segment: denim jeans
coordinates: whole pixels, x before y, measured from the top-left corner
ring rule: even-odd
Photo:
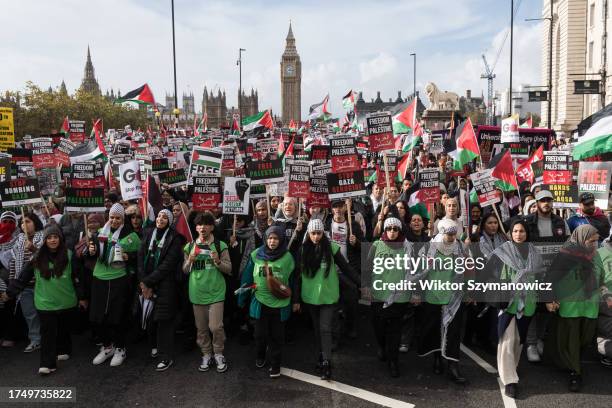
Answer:
[[[31,343],[39,344],[41,343],[40,326],[40,321],[37,310],[34,305],[34,288],[27,288],[22,291],[19,301],[23,315],[28,327],[28,336]]]

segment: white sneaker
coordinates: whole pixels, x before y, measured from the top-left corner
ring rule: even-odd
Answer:
[[[154,358],[158,357],[158,349],[156,348],[152,348],[151,350],[151,354],[150,354],[152,358]]]
[[[544,354],[544,341],[542,340],[538,340],[537,345],[537,350],[540,356],[543,356]]]
[[[111,357],[114,356],[115,352],[115,348],[114,347],[106,348],[102,346],[100,349],[100,351],[93,360],[92,362],[95,366],[101,364]]]
[[[200,366],[199,366],[198,370],[204,372],[208,371],[210,367],[210,365],[212,358],[211,354],[207,354],[202,357],[202,361]]]
[[[226,371],[228,367],[224,357],[222,354],[215,354],[215,362],[217,367],[216,369],[218,373],[222,373]]]
[[[51,374],[51,373],[56,371],[56,369],[54,368],[40,367],[38,371],[39,374],[42,375],[46,375]]]
[[[536,345],[529,345],[527,349],[527,357],[528,361],[532,363],[536,363],[541,361],[541,358]]]
[[[69,360],[70,356],[69,354],[59,354],[61,355],[57,355],[57,360],[60,361],[65,361]]]
[[[113,367],[119,366],[123,363],[126,358],[126,352],[125,348],[117,348],[111,361],[110,366]]]
[[[40,349],[40,344],[31,342],[23,351],[25,353],[31,353],[36,350]]]

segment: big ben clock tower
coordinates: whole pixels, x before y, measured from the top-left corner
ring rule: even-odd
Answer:
[[[292,119],[298,123],[301,119],[301,61],[295,45],[295,40],[290,22],[289,30],[286,39],[286,46],[282,56],[280,65],[281,71],[281,91],[282,113],[282,120],[284,125],[287,126]]]

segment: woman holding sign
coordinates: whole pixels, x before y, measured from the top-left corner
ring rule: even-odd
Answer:
[[[96,259],[92,280],[90,312],[90,319],[97,327],[97,333],[101,338],[103,344],[100,351],[92,361],[93,365],[99,365],[112,357],[110,366],[120,366],[126,358],[125,342],[126,328],[126,320],[129,315],[129,311],[131,296],[130,288],[136,265],[137,252],[140,246],[140,240],[138,236],[124,227],[124,207],[118,203],[114,203],[109,211],[109,220],[99,232],[96,239],[91,241],[88,247],[87,259]]]
[[[284,331],[285,323],[291,314],[291,282],[295,264],[293,256],[287,249],[286,239],[283,228],[276,226],[270,226],[264,236],[264,245],[252,252],[248,263],[242,274],[241,289],[251,288],[254,293],[250,301],[250,316],[256,320],[255,327],[255,336],[257,353],[256,360],[256,368],[263,368],[266,364],[266,350],[268,347],[271,366],[269,373],[270,378],[280,378],[280,371],[282,348],[284,341]],[[251,290],[240,290],[238,300],[239,306],[243,307],[247,303]]]
[[[300,310],[300,300],[306,304],[313,323],[318,354],[317,368],[321,371],[321,380],[331,380],[332,325],[332,323],[340,295],[338,269],[346,275],[351,276],[354,281],[358,282],[358,276],[341,253],[339,245],[329,240],[324,232],[324,223],[318,219],[313,219],[308,223],[306,239],[300,249],[299,257],[300,261],[298,265],[300,273],[297,274],[296,285],[297,290],[293,293],[294,305],[293,309],[295,313]],[[353,290],[357,290],[356,285]]]

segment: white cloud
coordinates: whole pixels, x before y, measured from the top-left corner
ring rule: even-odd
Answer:
[[[229,106],[236,105],[238,78],[237,56],[239,47],[248,49],[243,55],[243,89],[250,91],[251,87],[258,89],[261,108],[272,107],[277,113],[280,107],[280,61],[289,20],[293,18],[293,29],[302,62],[302,112],[306,113],[309,105],[319,102],[329,91],[332,112],[339,114],[341,110],[340,98],[350,89],[363,91],[365,100],[375,97],[379,90],[383,99],[396,98],[398,89],[405,95],[412,92],[412,51],[417,53],[417,89],[422,89],[426,82],[434,81],[442,88],[462,94],[467,88],[477,94],[486,87],[486,81],[479,78],[483,69],[480,54],[488,47],[487,58],[491,61],[502,37],[501,29],[507,22],[506,12],[490,2],[478,0],[384,0],[378,1],[346,0],[330,2],[314,1],[209,1],[175,0],[178,93],[194,92],[199,107],[204,86],[226,89]],[[12,17],[4,21],[0,55],[8,56],[8,63],[0,64],[1,86],[7,89],[23,89],[25,82],[31,80],[42,87],[57,86],[65,79],[69,91],[78,88],[82,77],[87,44],[91,46],[92,58],[102,90],[120,88],[124,93],[146,82],[151,86],[157,99],[163,103],[165,93],[173,90],[171,28],[169,2],[160,0],[56,0],[52,2],[21,0],[3,5],[3,14]],[[515,83],[529,82],[536,85],[540,76],[540,28],[536,25],[517,24],[515,32]],[[507,49],[496,66],[496,88],[507,87]]]

